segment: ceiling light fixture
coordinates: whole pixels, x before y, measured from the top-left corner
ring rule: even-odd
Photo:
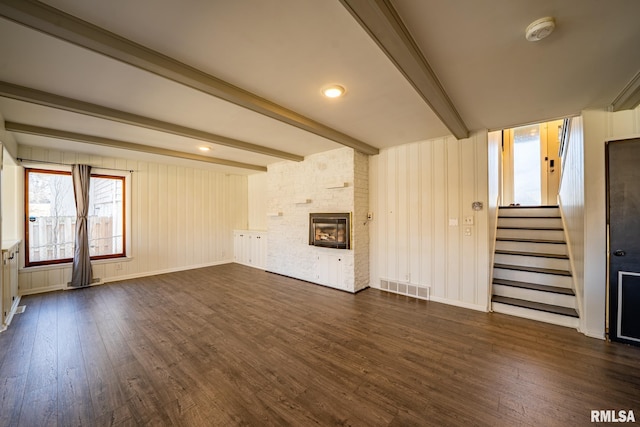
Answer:
[[[526,28],[525,34],[527,41],[537,41],[541,40],[545,38],[551,34],[555,28],[555,19],[552,17],[545,17],[534,21]]]
[[[207,152],[211,150],[211,148],[207,146],[201,146],[199,147],[198,147],[200,151]]]
[[[344,95],[345,91],[346,91],[344,87],[340,85],[329,85],[331,86],[327,86],[322,89],[322,93],[325,97],[332,98],[336,98]]]

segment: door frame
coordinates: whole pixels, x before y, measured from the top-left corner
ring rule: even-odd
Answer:
[[[550,136],[559,139],[561,135],[561,130],[565,119],[560,119],[547,122],[529,124],[506,129],[503,130],[502,163],[502,180],[501,205],[506,206],[514,202],[514,184],[515,174],[513,162],[514,162],[514,129],[530,126],[538,126],[540,138],[540,173],[541,205],[557,205],[557,193],[562,171],[562,161],[559,151],[559,145],[560,141],[549,141]],[[553,178],[558,184],[550,193],[549,189],[550,181]],[[554,162],[553,169],[550,165],[550,160]],[[555,173],[553,177],[550,174]],[[556,194],[550,194],[554,192],[555,190]]]

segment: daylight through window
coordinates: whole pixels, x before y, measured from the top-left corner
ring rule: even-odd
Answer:
[[[26,216],[26,258],[26,265],[31,266],[70,262],[73,257],[75,239],[76,211],[71,172],[34,169],[25,169]],[[125,257],[125,208],[124,203],[125,177],[92,174],[90,184],[88,229],[91,259]]]

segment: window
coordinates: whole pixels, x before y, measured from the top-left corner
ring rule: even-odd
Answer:
[[[75,240],[76,213],[75,202],[71,173],[67,171],[35,169],[26,168],[25,173],[25,194],[26,266],[33,266],[72,262]],[[90,184],[88,230],[91,259],[117,258],[125,256],[125,177],[96,174],[92,174]]]

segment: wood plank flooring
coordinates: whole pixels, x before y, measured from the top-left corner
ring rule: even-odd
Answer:
[[[493,313],[482,313],[369,289],[353,295],[234,264],[213,267],[126,281],[91,288],[24,297],[25,313],[16,315],[9,329],[0,335],[0,426],[167,426],[288,425],[437,426],[490,425],[581,426],[589,424],[591,409],[632,410],[640,421],[640,349],[584,337],[574,330]]]

